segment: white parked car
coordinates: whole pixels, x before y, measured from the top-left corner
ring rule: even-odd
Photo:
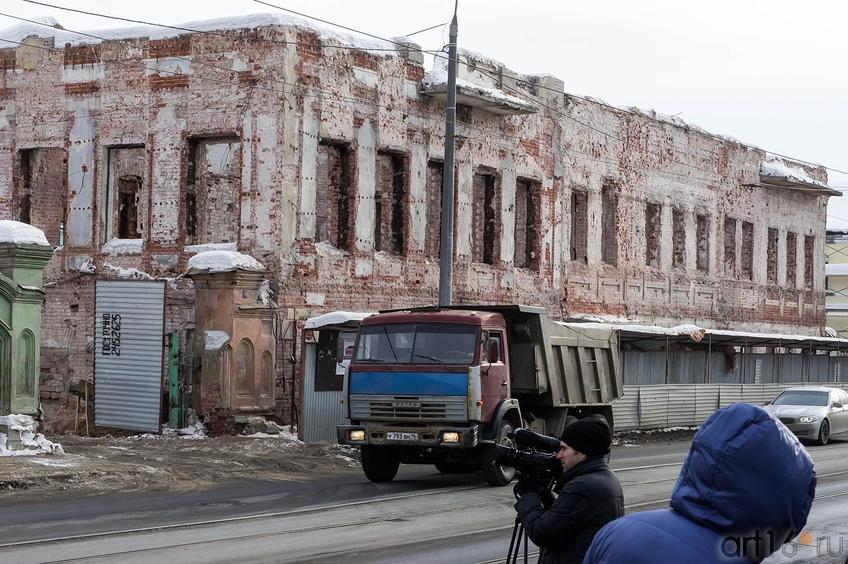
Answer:
[[[812,439],[823,445],[827,444],[832,436],[844,435],[848,438],[848,392],[840,389],[827,387],[796,387],[785,390],[764,408],[783,423],[800,439]]]

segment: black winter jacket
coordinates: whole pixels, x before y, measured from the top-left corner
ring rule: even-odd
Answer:
[[[559,483],[561,489],[559,495],[548,510],[544,508],[541,498],[537,493],[523,494],[514,506],[528,536],[540,549],[539,564],[563,563],[581,564],[596,532],[609,522],[624,515],[623,493],[618,479],[610,469],[604,457],[600,456],[587,459],[579,463],[565,473]]]

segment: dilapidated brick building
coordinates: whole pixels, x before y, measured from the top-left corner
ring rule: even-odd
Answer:
[[[445,87],[444,56],[425,74],[423,54],[407,41],[368,44],[280,17],[256,16],[203,23],[194,33],[155,28],[118,30],[98,38],[27,24],[5,31],[0,57],[0,217],[26,221],[43,229],[57,249],[48,270],[42,352],[42,397],[61,405],[71,383],[92,373],[95,279],[117,276],[167,279],[166,331],[192,328],[195,290],[181,275],[191,254],[214,243],[246,252],[268,265],[282,319],[278,415],[288,410],[298,342],[297,320],[332,309],[364,310],[435,303],[437,294]],[[517,302],[545,306],[553,316],[610,315],[665,325],[691,321],[706,327],[816,334],[824,321],[823,250],[828,189],[824,169],[782,159],[670,118],[566,94],[560,79],[519,74],[479,55],[464,53],[459,67],[456,182],[454,299],[459,302]]]

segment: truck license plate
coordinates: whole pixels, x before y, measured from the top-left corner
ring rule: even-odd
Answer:
[[[387,432],[387,439],[390,440],[413,441],[418,441],[418,433],[398,432]]]

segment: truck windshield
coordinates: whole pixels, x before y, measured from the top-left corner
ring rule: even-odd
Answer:
[[[474,326],[450,324],[418,323],[396,324],[361,326],[359,330],[359,342],[354,361],[365,362],[415,364],[457,364],[468,365],[473,362],[478,341],[478,328]]]

